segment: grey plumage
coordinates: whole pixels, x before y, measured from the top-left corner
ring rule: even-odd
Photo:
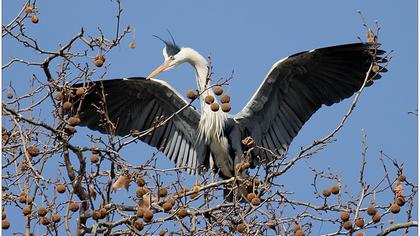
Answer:
[[[241,140],[250,135],[257,144],[281,154],[285,151],[306,121],[324,104],[329,106],[353,95],[362,85],[367,71],[372,62],[387,60],[373,57],[385,53],[375,47],[379,45],[356,43],[318,49],[295,54],[275,63],[254,95],[242,111],[235,115],[209,121],[222,122],[223,129],[216,133],[203,131],[204,135],[213,135],[221,133],[222,137],[200,137],[197,131],[206,126],[200,126],[200,120],[205,113],[199,114],[193,107],[188,106],[169,121],[141,140],[160,150],[179,167],[187,167],[191,174],[200,166],[210,167],[213,160],[216,169],[223,178],[229,178],[235,175],[235,165],[242,161],[243,147]],[[103,133],[108,132],[100,121],[100,116],[92,104],[98,104],[102,90],[106,97],[106,109],[111,121],[116,123],[116,135],[128,135],[132,130],[145,131],[156,125],[158,121],[168,117],[188,104],[176,91],[163,81],[138,77],[134,78],[101,81],[89,83],[90,90],[83,101],[80,117],[83,125]],[[205,70],[201,57],[194,51],[190,49],[183,52],[193,56],[189,62],[196,60],[195,68],[201,66]],[[182,52],[183,48],[179,49],[174,42],[171,44],[164,41],[167,49],[173,44],[175,51],[166,51],[167,55],[175,55]],[[258,164],[255,157],[270,158],[267,154],[256,152],[254,156],[253,165]],[[382,73],[387,69],[379,67]],[[380,79],[378,73],[374,79]],[[372,79],[367,85],[373,85]],[[176,59],[164,57],[168,60]],[[74,87],[83,86],[79,84]]]
[[[329,106],[351,96],[362,86],[366,74],[373,59],[374,50],[378,56],[385,52],[377,49],[372,45],[368,44],[356,43],[325,48],[299,53],[282,60],[273,67],[257,92],[241,112],[236,115],[235,119],[243,132],[247,130],[256,142],[267,148],[289,146],[292,140],[310,116],[324,104]],[[277,135],[277,139],[273,139],[269,131],[274,131]],[[379,79],[381,75],[377,75],[374,79]],[[368,87],[374,82],[370,80]],[[269,138],[274,144],[270,143]]]
[[[110,133],[101,122],[100,116],[95,106],[99,106],[102,99],[101,94],[105,94],[106,110],[111,121],[115,123],[116,127],[115,134],[121,136],[128,135],[132,130],[145,131],[157,125],[158,121],[162,121],[188,104],[188,103],[179,96],[176,91],[164,82],[156,80],[147,80],[140,78],[118,79],[94,82],[87,85],[89,89],[82,103],[81,112],[78,114],[82,122],[81,125],[86,126],[93,130],[97,130],[103,133]],[[193,173],[198,165],[205,165],[203,158],[195,162],[190,160],[197,157],[197,152],[203,152],[204,148],[199,148],[203,143],[197,142],[197,135],[195,131],[197,130],[200,117],[199,113],[191,106],[187,106],[185,109],[164,125],[157,128],[148,135],[145,135],[141,140],[166,153],[171,160],[178,160],[176,163],[178,167],[185,167],[184,163],[189,163],[188,168],[189,172]],[[79,88],[83,84],[79,84],[74,86]],[[186,149],[190,147],[194,147],[191,151]],[[201,153],[198,155],[206,155]]]

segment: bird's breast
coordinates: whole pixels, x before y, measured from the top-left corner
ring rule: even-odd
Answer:
[[[211,140],[210,144],[210,148],[213,154],[214,155],[220,157],[227,157],[229,154],[229,145],[226,137],[222,137],[222,138],[215,140]]]
[[[222,138],[216,139],[211,140],[209,145],[210,147],[211,152],[213,156],[213,160],[215,164],[223,174],[224,176],[229,177],[233,176],[233,160],[230,156],[229,151],[229,143],[227,137],[223,136]]]

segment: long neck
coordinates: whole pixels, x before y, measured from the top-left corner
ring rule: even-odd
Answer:
[[[203,56],[193,49],[189,48],[183,48],[183,52],[188,55],[186,57],[187,62],[191,64],[194,67],[195,71],[197,86],[200,94],[202,94],[200,97],[201,103],[202,101],[201,107],[203,108],[207,107],[204,103],[204,98],[209,95],[216,97],[212,89],[210,88],[211,86],[208,82],[209,65],[207,61]]]
[[[204,92],[208,87],[207,81],[209,70],[209,65],[206,59],[200,54],[196,51],[190,48],[183,48],[184,53],[187,54],[187,61],[194,67],[196,75],[196,79],[198,88],[200,93]]]
[[[198,89],[201,95],[200,97],[202,114],[199,126],[199,133],[200,137],[208,141],[215,139],[219,140],[223,135],[223,130],[227,116],[220,108],[217,112],[211,111],[210,105],[206,104],[204,98],[207,96],[213,96],[216,100],[216,96],[211,88],[211,86],[208,82],[209,65],[207,61],[204,57],[194,50],[189,48],[184,48],[188,54],[188,62],[193,66],[195,70]]]

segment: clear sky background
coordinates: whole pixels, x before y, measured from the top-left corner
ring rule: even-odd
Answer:
[[[107,78],[146,76],[162,62],[162,43],[151,35],[155,34],[167,39],[169,29],[178,45],[193,48],[206,56],[211,54],[214,75],[212,79],[227,78],[234,69],[234,79],[231,83],[232,113],[238,113],[251,97],[270,68],[277,60],[300,51],[346,43],[358,42],[357,35],[366,36],[357,10],[361,10],[371,26],[377,19],[382,27],[379,37],[383,50],[395,50],[386,74],[371,87],[365,90],[357,107],[342,130],[336,136],[337,140],[306,163],[301,163],[279,180],[293,191],[297,191],[296,200],[303,199],[313,193],[310,185],[313,177],[308,166],[313,166],[320,170],[326,170],[330,167],[343,178],[353,192],[358,193],[359,189],[357,181],[360,166],[361,146],[361,130],[365,129],[368,139],[368,156],[367,179],[374,184],[383,173],[378,157],[381,150],[389,156],[405,164],[404,173],[412,182],[417,182],[417,117],[408,113],[417,110],[417,1],[364,0],[344,1],[307,1],[299,0],[277,1],[206,1],[187,0],[183,1],[123,1],[122,26],[130,25],[136,31],[136,49],[130,49],[127,44],[134,38],[130,36],[107,56],[106,63],[110,63]],[[52,1],[36,1],[40,11],[40,24],[28,26],[28,33],[37,36],[42,47],[53,50],[79,32],[83,26],[87,35],[96,35],[99,26],[109,38],[114,37],[116,7],[108,1],[91,0],[87,1],[78,0],[68,1],[56,0]],[[351,103],[350,99],[330,107],[322,107],[306,124],[292,143],[290,154],[295,154],[300,147],[310,144],[313,140],[323,137],[336,127]],[[184,65],[171,71],[159,75],[158,78],[166,81],[183,94],[188,90],[197,87],[191,66]],[[18,65],[16,69],[3,71],[3,90],[11,80],[15,86],[27,86],[33,72],[45,80],[39,68]],[[9,40],[3,40],[3,65],[11,56],[26,57],[41,60],[28,49],[24,49]],[[126,154],[126,159],[133,163],[141,162],[139,155],[149,156],[156,150],[141,143],[130,147]],[[21,7],[21,1],[3,1],[3,24],[8,23]],[[166,158],[162,156],[162,165],[168,166]],[[326,232],[324,227],[320,232]]]

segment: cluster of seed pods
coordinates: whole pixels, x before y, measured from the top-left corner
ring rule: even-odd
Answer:
[[[224,112],[229,112],[231,109],[230,100],[230,96],[226,94],[223,93],[223,89],[221,85],[217,85],[213,87],[214,94],[221,97],[220,98],[219,100],[221,104],[220,106],[219,104],[214,97],[215,96],[210,95],[206,96],[204,100],[206,104],[210,105],[211,110],[215,112],[216,112],[220,109]],[[190,99],[196,99],[197,95],[196,91],[190,89],[187,93],[187,97]]]

